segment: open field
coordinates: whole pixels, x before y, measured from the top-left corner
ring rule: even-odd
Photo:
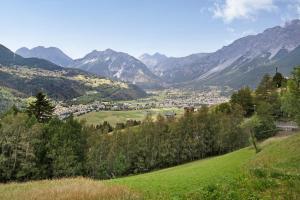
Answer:
[[[93,181],[89,179],[80,178],[72,179],[65,179],[50,181],[38,181],[21,184],[12,183],[0,185],[0,199],[10,199],[14,200],[29,199],[41,199],[45,200],[56,199],[66,200],[73,199],[77,200],[112,199],[188,199],[192,200],[197,199],[250,199],[275,199],[299,199],[300,191],[299,182],[300,184],[300,134],[289,136],[272,138],[260,144],[261,150],[257,155],[251,147],[242,149],[225,155],[206,159],[150,173],[104,181]]]
[[[125,122],[130,119],[133,120],[140,120],[140,121],[144,119],[148,113],[151,113],[154,118],[160,113],[162,115],[167,112],[175,112],[177,116],[179,116],[183,114],[183,109],[173,108],[161,108],[163,109],[158,109],[140,110],[120,111],[106,111],[92,112],[79,116],[78,119],[82,119],[86,120],[86,123],[91,125],[95,125],[105,122],[103,121],[107,121],[111,124],[114,125],[119,122]]]

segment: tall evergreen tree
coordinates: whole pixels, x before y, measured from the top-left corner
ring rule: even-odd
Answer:
[[[34,115],[39,122],[45,122],[49,121],[52,117],[54,109],[54,105],[53,107],[50,102],[46,97],[46,95],[41,92],[38,92],[36,96],[36,100],[29,105],[27,109],[27,111],[30,116]]]
[[[281,73],[277,72],[276,73],[273,77],[273,81],[274,85],[278,88],[282,87],[282,86],[285,81],[285,79]]]

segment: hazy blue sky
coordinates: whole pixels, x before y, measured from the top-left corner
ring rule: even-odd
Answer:
[[[143,53],[151,53],[160,52],[170,56],[182,56],[199,52],[210,52],[218,49],[236,39],[245,35],[258,33],[266,28],[284,24],[286,20],[291,20],[300,16],[300,0],[0,0],[0,43],[13,50],[23,46],[32,48],[39,45],[59,47],[73,58],[81,57],[93,49],[102,50],[110,48],[137,56]]]

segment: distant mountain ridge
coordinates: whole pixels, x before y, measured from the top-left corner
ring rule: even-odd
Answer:
[[[99,75],[119,80],[136,84],[141,86],[145,86],[150,87],[154,85],[159,85],[160,79],[149,70],[146,65],[134,57],[122,52],[118,52],[111,49],[108,49],[104,51],[99,51],[95,50],[88,54],[84,57],[80,59],[74,60],[74,63],[68,67],[76,68],[90,72]]]
[[[91,74],[78,69],[64,68],[54,64],[46,60],[37,58],[25,58],[11,51],[3,45],[0,45],[0,87],[11,89],[22,95],[27,97],[36,93],[42,91],[52,98],[58,100],[71,100],[74,98],[86,96],[88,95],[88,99],[125,100],[140,98],[146,96],[146,93],[141,89],[134,85],[112,80]]]
[[[62,69],[62,68],[47,60],[36,58],[24,58],[21,56],[13,52],[4,46],[0,44],[0,65],[6,65],[10,66],[11,65],[20,65],[25,66],[34,67],[51,70],[58,70]]]
[[[16,53],[17,54],[25,58],[32,58],[32,57],[44,59],[49,61],[55,64],[63,67],[67,67],[67,66],[72,64],[73,60],[72,58],[71,58],[58,48],[54,47],[48,47],[48,48],[41,46],[40,46],[30,49],[23,47],[17,50]]]
[[[168,57],[159,53],[151,54],[144,54],[137,59],[125,53],[108,49],[104,51],[92,51],[81,59],[71,60],[67,58],[63,61],[58,62],[57,56],[53,56],[48,48],[38,47],[28,51],[26,48],[22,48],[16,52],[26,56],[42,57],[66,67],[80,69],[95,74],[118,80],[136,84],[145,88],[155,88],[163,86],[182,87],[199,88],[209,86],[228,86],[234,88],[238,88],[247,85],[254,87],[265,73],[274,73],[276,66],[287,76],[294,66],[300,64],[300,57],[297,57],[300,44],[300,20],[294,20],[287,23],[283,26],[277,26],[266,30],[256,35],[251,35],[238,39],[229,45],[223,47],[215,52],[209,53],[198,53],[183,57]],[[55,55],[65,55],[60,50],[54,48]],[[43,56],[37,54],[33,55],[36,49],[45,53]]]
[[[82,58],[74,60],[68,56],[63,52],[59,49],[55,47],[47,47],[40,46],[30,49],[23,47],[17,50],[16,54],[20,55],[25,58],[39,58],[47,60],[57,65],[64,67],[81,69],[81,70],[98,75],[117,80],[124,81],[130,83],[137,84],[143,87],[156,87],[160,86],[161,79],[155,75],[140,61],[132,56],[125,53],[115,51],[111,49],[108,49],[104,51],[99,51],[95,50],[89,53]]]
[[[208,85],[222,86],[227,85],[234,88],[238,88],[242,86],[249,85],[254,87],[265,73],[274,73],[276,66],[287,76],[294,66],[300,64],[300,57],[297,57],[300,44],[300,20],[294,20],[282,26],[278,26],[267,29],[263,32],[256,35],[252,35],[241,38],[213,53],[195,54],[180,58],[168,58],[159,62],[154,66],[149,67],[164,80],[172,84],[193,88]]]
[[[199,54],[194,54],[184,57],[166,57],[162,59],[158,59],[157,56],[153,55],[145,54],[138,58],[143,62],[145,63],[149,63],[149,59],[152,63],[152,64],[156,63],[156,65],[153,65],[148,68],[152,69],[155,74],[160,77],[166,82],[171,84],[172,83],[176,83],[185,81],[190,80],[195,76],[197,75],[198,71],[197,72],[198,69],[195,70],[186,68],[186,66],[190,66],[193,67],[193,65],[197,64],[198,60],[210,54],[207,53],[197,53]]]
[[[143,62],[153,73],[159,76],[160,76],[160,71],[158,67],[157,69],[158,64],[163,62],[164,61],[168,59],[168,57],[162,54],[158,53],[156,53],[152,55],[146,53],[146,54],[141,55],[139,58],[139,60]]]

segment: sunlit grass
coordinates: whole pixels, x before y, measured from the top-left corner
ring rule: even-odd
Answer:
[[[39,181],[35,181],[24,183],[18,183],[4,184],[0,185],[0,199],[3,200],[69,200],[135,200],[140,199],[139,195],[123,186],[109,186],[99,181],[95,181],[90,179],[82,178],[68,178],[70,179],[49,180]]]
[[[240,177],[247,177],[249,172],[259,167],[266,167],[266,170],[281,169],[284,173],[291,174],[300,175],[300,133],[293,136],[271,138],[263,142],[260,146],[263,150],[259,153],[257,155],[252,147],[245,148],[222,156],[215,157],[193,162],[187,164],[136,176],[122,178],[108,181],[113,184],[118,184],[125,185],[142,193],[149,199],[156,199],[162,196],[162,199],[185,199],[186,195],[190,194],[204,187],[208,187],[211,185],[220,184],[228,187],[240,179]],[[258,181],[257,184],[257,188],[262,183]],[[253,177],[254,186],[257,180]],[[245,181],[248,184],[248,181],[243,180],[242,185]],[[274,188],[274,190],[278,190],[278,188]]]
[[[120,184],[125,185],[138,191],[142,192],[151,198],[151,199],[158,195],[162,195],[172,198],[176,198],[181,197],[197,189],[201,186],[210,184],[215,182],[224,181],[229,178],[230,179],[234,176],[238,175],[241,170],[242,166],[246,164],[255,154],[253,149],[249,148],[247,148],[222,156],[221,156],[193,162],[175,167],[170,168],[136,176],[122,178],[109,181],[111,183]]]

